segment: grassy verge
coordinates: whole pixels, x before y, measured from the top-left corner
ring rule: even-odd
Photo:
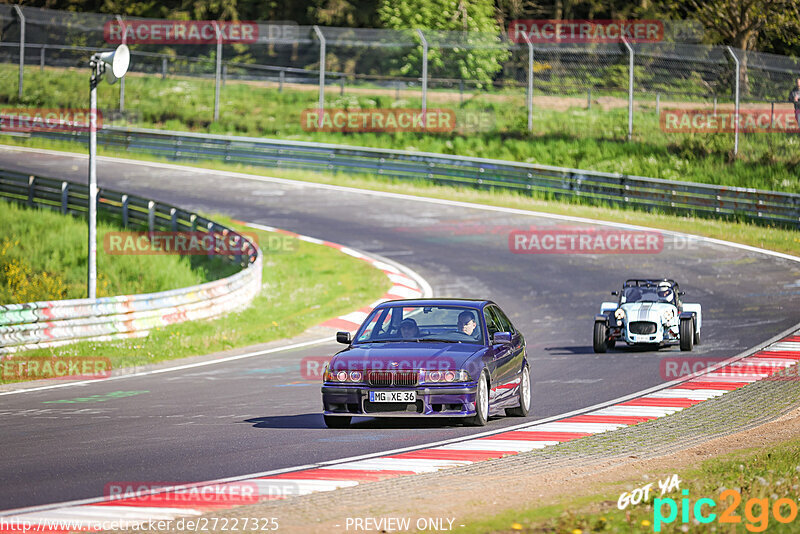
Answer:
[[[657,528],[664,533],[762,532],[797,533],[797,493],[800,486],[800,440],[796,439],[766,448],[744,450],[707,461],[694,469],[679,471],[680,491],[675,490],[661,495],[656,481],[669,479],[672,473],[646,473],[649,477],[603,488],[601,492],[586,496],[573,496],[555,504],[502,513],[467,525],[459,531],[465,534],[511,532],[541,533],[550,532],[579,534],[592,532],[619,533],[653,532]],[[617,504],[621,494],[653,482],[649,500],[619,510]],[[701,498],[712,499],[717,505],[711,508],[706,500],[700,510],[704,516],[717,515],[705,525],[695,520],[694,507]],[[676,516],[669,523],[670,504],[654,500],[658,498],[675,500]],[[783,523],[775,519],[775,509],[784,518],[793,517],[789,500],[793,501],[795,513],[791,522]],[[733,522],[726,523],[719,521],[726,509],[730,509]],[[688,521],[683,521],[684,498],[689,499]],[[741,500],[737,505],[733,492],[740,494]]]
[[[183,162],[139,154],[122,154],[99,146],[99,152],[105,155],[230,171],[368,189],[529,210],[645,226],[658,229],[682,232],[735,242],[743,244],[796,255],[800,249],[800,232],[788,229],[719,220],[626,209],[582,205],[577,203],[558,202],[504,191],[490,191],[434,185],[427,182],[396,180],[380,176],[315,173],[295,170],[271,169],[209,161]],[[43,148],[82,153],[86,152],[85,146],[75,143],[55,142],[39,139],[6,137],[0,137],[0,142],[10,145]]]
[[[451,101],[435,99],[445,93],[432,93],[429,105],[453,109],[462,122],[455,132],[436,134],[402,133],[340,133],[307,131],[301,120],[303,110],[317,108],[317,95],[312,86],[287,88],[282,92],[263,83],[230,81],[222,90],[220,119],[213,122],[214,80],[170,78],[162,81],[159,77],[130,74],[126,85],[126,108],[134,119],[133,125],[179,130],[246,135],[458,154],[690,181],[784,191],[800,192],[800,182],[796,179],[800,164],[800,138],[796,135],[768,134],[741,135],[739,157],[732,160],[733,134],[663,133],[653,98],[640,98],[635,109],[633,142],[627,142],[627,108],[604,109],[598,104],[587,110],[583,99],[567,97],[568,105],[556,110],[545,96],[535,107],[533,133],[528,132],[524,94],[518,91],[468,95],[462,104],[454,92]],[[18,99],[14,65],[0,65],[0,103],[9,107],[66,108],[88,108],[85,72],[72,69],[27,69],[26,92],[22,100]],[[342,95],[332,89],[326,101],[327,108],[421,108],[420,98],[404,92],[400,97],[385,89],[367,93],[361,88]],[[118,88],[102,84],[99,89],[100,107],[113,108],[118,101]],[[488,117],[485,128],[480,113]]]
[[[86,221],[47,210],[29,209],[16,204],[0,201],[0,226],[4,234],[0,241],[0,303],[12,303],[81,298],[86,298],[86,282],[88,231]],[[103,237],[108,232],[122,229],[108,221],[98,221],[98,296],[105,296],[156,292],[194,285],[233,274],[238,269],[219,260],[204,257],[108,255],[103,252]]]
[[[241,347],[291,337],[324,320],[366,305],[378,299],[391,286],[385,275],[368,264],[331,248],[286,237],[281,251],[266,252],[262,276],[262,291],[248,308],[213,320],[181,323],[152,331],[148,337],[108,342],[85,342],[49,349],[38,349],[24,352],[19,357],[25,358],[57,356],[62,357],[100,356],[110,358],[113,369],[136,366]],[[257,234],[259,242],[265,243],[272,234],[242,227],[221,216],[212,216],[215,221]]]

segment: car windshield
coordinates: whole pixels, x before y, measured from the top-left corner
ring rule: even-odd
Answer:
[[[661,302],[674,303],[674,291],[670,289],[666,291],[654,286],[635,286],[624,288],[621,298],[621,304],[627,303],[644,302]]]
[[[407,341],[414,342],[466,343],[483,344],[484,340],[480,311],[472,308],[453,306],[393,306],[375,309],[365,321],[356,335],[355,343],[373,343]]]

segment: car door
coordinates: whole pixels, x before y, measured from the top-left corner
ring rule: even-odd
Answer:
[[[492,385],[492,397],[497,405],[511,404],[515,402],[517,391],[515,382],[519,369],[516,368],[514,363],[519,351],[515,349],[514,344],[495,344],[490,341],[495,332],[507,332],[510,325],[507,319],[503,321],[497,307],[489,304],[484,310],[484,314],[491,346],[493,370]]]

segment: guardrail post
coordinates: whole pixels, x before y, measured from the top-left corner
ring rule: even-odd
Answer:
[[[191,231],[196,233],[197,229],[197,215],[193,213],[190,216]]]
[[[177,219],[177,209],[173,207],[170,211],[171,223],[171,229],[173,232],[177,232],[178,228]]]
[[[168,59],[166,58],[162,58],[162,80],[166,79],[168,70]]]
[[[124,228],[128,228],[129,216],[129,198],[127,194],[123,194],[121,198],[122,207],[122,224]]]
[[[320,41],[320,47],[319,86],[319,95],[318,114],[319,112],[318,125],[321,129],[323,125],[324,101],[325,77],[326,43],[324,35],[318,25],[313,26],[316,35]]]
[[[279,93],[282,93],[285,80],[285,70],[280,70],[279,75]]]
[[[65,181],[61,183],[61,214],[66,215],[68,211],[68,197],[69,191],[68,193],[69,183]]]
[[[47,45],[42,45],[40,51],[40,71],[42,72],[44,71],[45,63],[45,53]]]
[[[35,181],[36,177],[30,174],[28,182],[28,199],[27,204],[32,207],[34,206],[35,190]]]
[[[207,228],[208,232],[212,239],[212,244],[207,253],[208,256],[213,257],[216,249],[216,239],[214,235],[214,224],[211,220],[207,224]]]
[[[735,54],[730,46],[725,47],[733,59],[736,65],[735,92],[735,106],[734,129],[735,138],[734,141],[734,156],[738,155],[739,137],[739,127],[740,117],[739,113],[740,109],[740,72],[740,63],[738,58]]]
[[[156,203],[152,200],[148,202],[148,231],[151,233],[155,231],[155,207]]]
[[[14,8],[20,20],[20,30],[19,53],[19,70],[18,93],[18,98],[21,100],[23,96],[24,74],[25,54],[25,41],[26,19],[19,5],[13,5]]]
[[[622,41],[629,53],[629,76],[628,99],[628,133],[627,138],[629,142],[632,138],[633,120],[633,102],[634,80],[634,50],[623,36]]]
[[[528,60],[527,93],[526,97],[527,101],[527,113],[528,111],[527,125],[529,132],[532,132],[533,122],[533,101],[534,51],[532,43],[526,31],[522,33],[528,49]]]
[[[213,21],[216,34],[217,47],[216,48],[215,86],[214,113],[213,119],[215,122],[219,120],[219,104],[220,92],[221,70],[222,46],[222,38],[217,21]]]
[[[422,64],[422,77],[421,81],[422,93],[422,104],[421,106],[422,110],[423,128],[427,127],[425,116],[426,118],[427,104],[427,93],[428,71],[428,43],[421,29],[416,29],[418,35],[421,41],[423,47]]]

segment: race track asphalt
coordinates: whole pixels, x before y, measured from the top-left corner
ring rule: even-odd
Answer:
[[[509,249],[509,231],[577,226],[553,219],[312,186],[245,179],[218,172],[158,167],[103,159],[98,163],[99,186],[161,200],[186,208],[277,227],[335,242],[402,262],[428,280],[437,296],[488,298],[497,302],[525,334],[533,372],[533,419],[548,417],[603,402],[665,382],[660,369],[662,359],[687,356],[675,347],[656,352],[625,349],[594,355],[591,346],[592,318],[625,278],[670,276],[680,282],[687,301],[703,304],[703,342],[690,356],[728,358],[800,322],[800,263],[717,244],[686,242],[665,236],[663,251],[653,254],[513,254]],[[0,445],[6,465],[0,472],[0,510],[101,496],[106,485],[118,481],[191,482],[260,472],[415,445],[473,434],[474,428],[411,420],[361,419],[350,429],[330,430],[322,424],[319,384],[307,383],[295,368],[302,357],[334,354],[342,346],[332,343],[194,369],[0,397]],[[0,168],[85,183],[87,173],[86,157],[1,149]],[[519,419],[493,419],[483,431],[520,423]],[[93,402],[51,402],[92,397]]]

